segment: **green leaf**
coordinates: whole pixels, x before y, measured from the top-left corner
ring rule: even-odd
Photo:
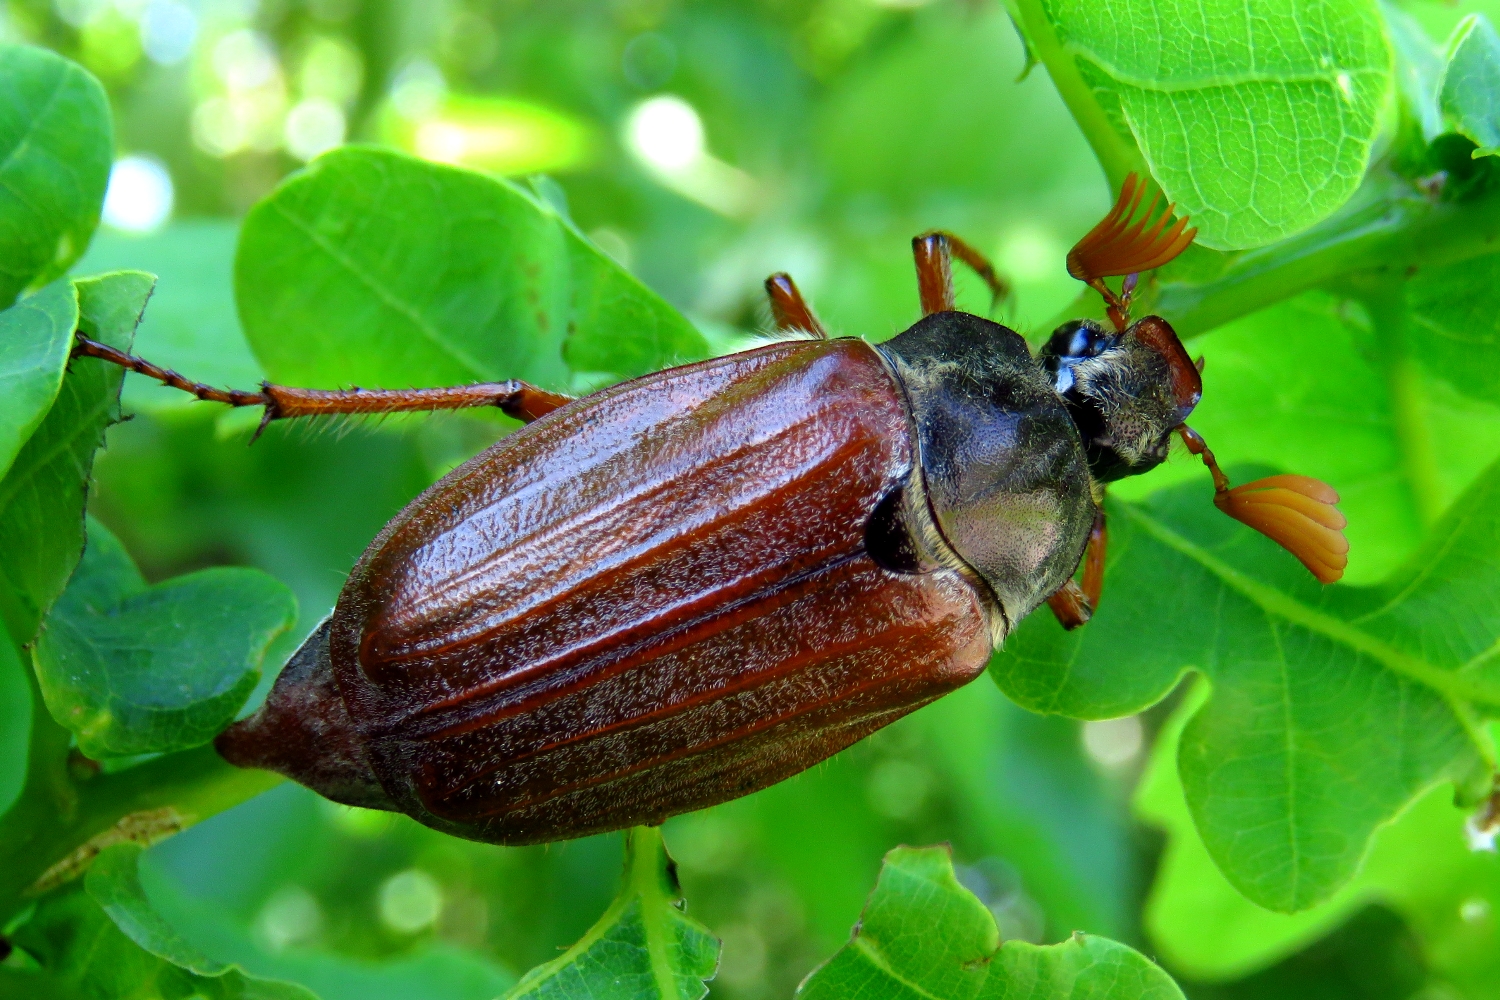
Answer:
[[[1408,284],[1408,294],[1413,352],[1435,376],[1449,381],[1458,391],[1477,399],[1500,402],[1500,255],[1491,255],[1422,270]]]
[[[1195,821],[1214,860],[1236,888],[1263,907],[1291,913],[1322,901],[1352,877],[1372,831],[1420,793],[1446,779],[1470,791],[1485,778],[1468,719],[1469,705],[1500,706],[1500,607],[1492,600],[1500,572],[1491,554],[1500,544],[1500,466],[1497,462],[1453,508],[1408,565],[1378,587],[1320,586],[1274,544],[1216,512],[1200,484],[1167,490],[1140,504],[1110,503],[1111,548],[1119,555],[1107,568],[1104,605],[1086,628],[1065,634],[1048,615],[1032,616],[991,663],[992,676],[1011,697],[1033,710],[1095,719],[1129,714],[1159,700],[1191,669],[1211,678],[1215,695],[1186,727],[1178,763]],[[1150,623],[1171,623],[1143,643],[1140,630]]]
[[[141,883],[138,867],[143,848],[139,844],[125,843],[105,849],[94,862],[85,879],[86,891],[122,932],[140,947],[180,968],[204,977],[220,977],[235,971],[234,966],[209,958],[191,945],[154,909]],[[266,983],[260,994],[302,998],[314,996],[299,985]]]
[[[196,952],[153,911],[140,885],[136,865],[142,849],[136,844],[122,844],[105,850],[96,860],[86,880],[86,891],[77,889],[48,897],[12,939],[44,968],[48,982],[90,1000],[154,1000],[158,998],[201,997],[205,1000],[316,1000],[315,995],[301,986],[251,977],[236,968],[216,962]]]
[[[43,970],[0,967],[0,1000],[80,1000],[80,993]]]
[[[0,815],[4,815],[18,799],[25,785],[30,751],[32,701],[29,681],[25,666],[15,645],[0,624]]]
[[[614,902],[594,926],[562,956],[528,972],[505,999],[532,998],[547,1000],[586,996],[600,1000],[635,998],[658,1000],[696,1000],[707,994],[706,981],[712,978],[718,965],[719,944],[703,927],[685,915],[673,864],[667,855],[658,828],[636,827],[628,833],[623,885]]]
[[[0,313],[0,477],[8,470],[17,453],[44,418],[60,388],[78,319],[77,296],[70,281],[60,280]]]
[[[1117,149],[1133,146],[1169,199],[1198,226],[1200,244],[1223,250],[1261,246],[1289,236],[1332,214],[1354,192],[1365,172],[1392,76],[1392,57],[1376,0],[1300,0],[1248,9],[1238,0],[1013,0],[1022,25],[1117,185],[1132,156]]]
[[[214,843],[237,823],[233,818],[146,852],[139,863],[139,881],[153,912],[192,953],[210,957],[215,965],[234,965],[251,975],[301,984],[325,1000],[494,1000],[516,981],[491,955],[441,939],[402,942],[394,953],[370,955],[366,948],[383,934],[372,896],[394,855],[385,852],[418,849],[407,837],[417,831],[408,825],[381,828],[397,836],[383,842],[380,863],[351,846],[347,837],[328,837],[322,825],[304,826],[282,808],[263,800],[238,819],[243,840]],[[334,932],[335,940],[282,948],[249,911],[224,898],[244,901],[246,890],[261,902],[301,870],[315,883],[321,877],[354,880],[343,884],[364,887],[352,894],[338,893],[353,906],[335,919],[352,922]],[[304,817],[329,814],[306,791],[286,789],[279,802],[297,799],[305,808]],[[484,851],[422,830],[418,841],[445,850]],[[186,870],[173,874],[164,854],[190,858]],[[487,865],[469,873],[483,878]],[[247,864],[246,849],[254,853],[255,861]],[[266,826],[267,808],[276,820]]]
[[[1448,43],[1448,56],[1439,87],[1439,105],[1444,116],[1454,129],[1476,144],[1475,157],[1500,154],[1500,37],[1485,15],[1469,14],[1455,29]]]
[[[1142,819],[1166,831],[1169,839],[1143,916],[1154,947],[1175,970],[1196,980],[1228,981],[1256,972],[1311,944],[1373,902],[1394,908],[1423,940],[1426,961],[1451,984],[1473,988],[1472,996],[1486,996],[1500,967],[1500,923],[1480,916],[1500,904],[1500,869],[1493,854],[1470,850],[1464,830],[1466,811],[1455,807],[1448,789],[1436,788],[1417,800],[1392,823],[1376,833],[1358,876],[1323,904],[1296,914],[1280,914],[1257,907],[1234,889],[1215,866],[1195,828],[1177,774],[1178,743],[1182,729],[1207,696],[1207,685],[1199,683],[1160,732],[1147,770],[1135,796],[1135,809]]]
[[[113,148],[111,118],[107,98],[101,85],[81,67],[47,50],[23,45],[0,45],[0,305],[10,305],[19,293],[60,276],[83,253],[97,224],[110,170]]]
[[[992,912],[956,880],[948,847],[900,848],[890,851],[851,941],[807,978],[797,993],[799,1000],[830,1000],[858,996],[919,1000],[1041,998],[1120,1000],[1181,998],[1182,994],[1167,974],[1133,949],[1104,938],[1079,933],[1059,944],[1044,947],[1016,941],[1001,943]]]
[[[295,385],[408,387],[522,378],[554,388],[568,388],[572,370],[629,376],[704,355],[707,346],[687,321],[580,236],[551,206],[509,182],[380,150],[347,147],[324,156],[257,205],[245,221],[236,260],[235,288],[241,318],[252,348],[272,378]]]
[[[261,662],[270,643],[296,621],[296,601],[284,585],[257,569],[222,567],[203,570],[148,587],[119,542],[98,522],[90,521],[86,551],[67,588],[46,618],[33,654],[38,680],[51,715],[76,735],[80,749],[93,759],[189,749],[207,743],[233,719],[259,680]]]
[[[46,417],[19,452],[0,485],[0,615],[13,640],[25,646],[31,642],[46,611],[61,592],[82,552],[84,540],[84,504],[94,453],[102,443],[105,428],[117,420],[122,369],[94,358],[74,360]],[[127,351],[154,279],[140,272],[120,272],[74,283],[77,289],[81,328],[95,339]]]

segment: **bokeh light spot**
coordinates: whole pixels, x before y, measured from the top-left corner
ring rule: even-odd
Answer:
[[[1132,761],[1141,753],[1144,741],[1144,732],[1139,718],[1134,715],[1121,718],[1086,722],[1082,728],[1082,738],[1085,751],[1092,760],[1106,767],[1119,767]]]
[[[279,66],[270,41],[261,33],[248,29],[243,29],[226,34],[213,48],[212,65],[216,75],[232,91],[245,91],[267,84],[276,76]]]
[[[325,98],[314,97],[301,101],[288,112],[285,124],[286,147],[289,153],[305,162],[343,143],[346,126],[344,114],[338,106]]]
[[[139,19],[143,51],[153,61],[162,65],[176,65],[190,54],[198,32],[198,20],[190,8],[171,0],[161,0],[150,4]]]
[[[342,105],[358,97],[363,81],[363,60],[358,50],[341,38],[325,37],[317,39],[309,45],[301,59],[298,75],[298,87],[303,98],[317,97]]]
[[[391,105],[399,115],[411,121],[419,121],[434,113],[442,103],[447,91],[446,82],[440,70],[428,60],[418,59],[405,65],[396,75],[392,83],[390,95]]]
[[[414,151],[424,159],[507,175],[518,175],[575,168],[588,159],[592,145],[590,132],[581,122],[546,107],[510,98],[483,98],[452,95],[416,123],[397,109],[382,122],[386,140]]]
[[[717,978],[734,989],[746,990],[761,983],[765,976],[767,963],[767,948],[765,940],[756,928],[748,924],[734,924],[721,928],[722,949]]]
[[[134,155],[118,159],[112,167],[102,211],[103,221],[114,228],[130,232],[145,233],[158,229],[170,216],[174,201],[174,185],[166,167],[154,158]]]
[[[664,171],[675,171],[694,166],[705,154],[704,129],[698,113],[685,101],[672,95],[661,95],[642,102],[630,113],[626,125],[626,143],[632,153],[649,166]]]
[[[319,937],[323,926],[323,911],[316,898],[301,886],[289,885],[277,890],[263,905],[256,918],[255,933],[269,950],[278,952],[294,946],[312,943]]]
[[[385,925],[400,933],[415,933],[435,924],[442,910],[443,896],[441,887],[433,877],[420,869],[413,868],[399,872],[383,882],[379,894],[379,915]]]

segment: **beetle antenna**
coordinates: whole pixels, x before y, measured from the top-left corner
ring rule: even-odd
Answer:
[[[1175,428],[1190,452],[1200,457],[1211,473],[1215,487],[1214,504],[1220,511],[1263,534],[1280,545],[1300,561],[1322,583],[1332,583],[1341,578],[1347,564],[1348,542],[1343,533],[1348,519],[1334,506],[1340,501],[1337,492],[1325,483],[1307,476],[1287,474],[1274,475],[1233,488],[1203,438],[1184,423]]]
[[[1161,193],[1155,192],[1137,221],[1136,216],[1147,185],[1133,171],[1126,178],[1119,197],[1110,212],[1071,249],[1067,256],[1067,269],[1074,278],[1084,281],[1105,299],[1111,321],[1122,331],[1129,325],[1129,305],[1140,273],[1165,265],[1184,251],[1196,236],[1197,228],[1187,228],[1187,217],[1174,220],[1175,204],[1169,204],[1163,214],[1151,223]],[[1126,276],[1121,294],[1114,293],[1102,279],[1113,276]]]

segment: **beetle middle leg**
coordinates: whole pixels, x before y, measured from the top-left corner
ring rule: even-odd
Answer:
[[[273,420],[313,416],[431,411],[493,406],[512,417],[528,423],[572,401],[572,397],[544,390],[517,380],[437,388],[393,390],[352,389],[346,390],[305,389],[263,383],[258,391],[220,389],[187,379],[178,373],[93,340],[77,332],[71,357],[87,356],[104,360],[191,394],[202,400],[222,403],[235,407],[264,406],[261,430]]]
[[[1083,576],[1081,585],[1071,578],[1047,600],[1048,606],[1064,629],[1071,630],[1087,623],[1098,608],[1102,593],[1105,557],[1107,545],[1107,529],[1104,511],[1102,505],[1097,509],[1083,561]]]

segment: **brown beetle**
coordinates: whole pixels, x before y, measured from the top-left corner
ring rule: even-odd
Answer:
[[[799,338],[658,373],[572,400],[517,382],[411,391],[214,390],[79,336],[77,352],[111,360],[212,401],[265,406],[266,420],[305,415],[496,405],[529,423],[419,495],[371,544],[350,575],[334,610],[293,656],[261,710],[221,734],[216,747],[233,764],[277,770],[339,802],[405,812],[426,824],[471,839],[513,844],[558,840],[662,819],[751,792],[796,773],[977,676],[1011,629],[1044,600],[1067,628],[1086,622],[1098,600],[1104,570],[1103,484],[1159,465],[1175,431],[1211,466],[1220,508],[1280,541],[1325,582],[1341,575],[1346,548],[1332,490],[1306,477],[1279,476],[1232,491],[1200,439],[1183,424],[1202,392],[1199,372],[1165,319],[1128,317],[1136,274],[1170,261],[1195,234],[1151,204],[1136,223],[1143,186],[1131,178],[1112,212],[1068,254],[1069,271],[1104,294],[1113,329],[1085,320],[1062,325],[1035,358],[1017,332],[954,308],[949,252],[975,267],[999,298],[1005,286],[979,253],[940,232],[914,240],[923,320],[882,345],[828,337],[785,274],[767,280],[776,325]],[[1102,278],[1127,275],[1118,295]]]

